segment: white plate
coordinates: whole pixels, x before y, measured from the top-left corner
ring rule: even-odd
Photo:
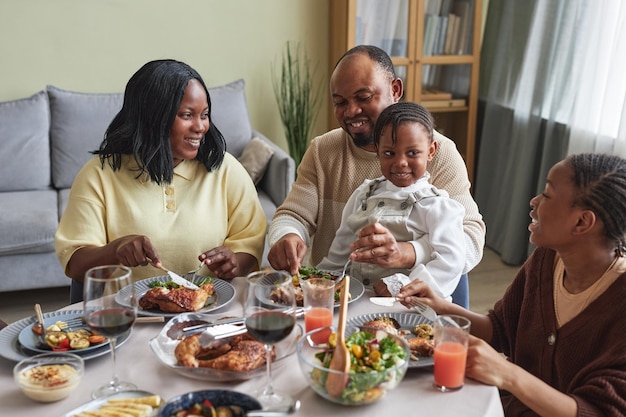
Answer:
[[[229,282],[216,278],[212,278],[214,286],[214,296],[210,298],[213,301],[205,307],[195,313],[208,313],[223,307],[230,303],[235,298],[235,289]],[[151,288],[150,283],[157,281],[166,282],[171,280],[168,275],[148,278],[134,283],[136,295],[138,300]],[[154,316],[173,317],[181,313],[168,313],[157,310],[144,310],[138,307],[138,315],[143,316]],[[119,291],[115,298],[117,302],[123,305],[129,305],[130,293],[130,287],[128,286]],[[197,284],[207,277],[194,277],[189,280]]]
[[[150,340],[149,344],[153,352],[163,365],[184,376],[195,379],[211,381],[238,381],[250,379],[254,377],[264,375],[266,371],[265,365],[249,371],[240,372],[220,370],[200,367],[196,368],[177,365],[177,360],[174,353],[176,347],[181,340],[170,337],[168,333],[171,327],[174,326],[179,329],[183,326],[179,323],[190,321],[199,321],[214,322],[223,317],[213,314],[182,313],[172,319],[166,324],[158,335]],[[282,363],[282,359],[289,356],[295,352],[297,340],[302,336],[304,332],[302,326],[297,323],[292,332],[288,337],[275,345],[276,353],[276,358],[272,364],[273,369],[277,366]]]
[[[29,357],[41,353],[36,351],[32,351],[21,345],[19,341],[19,336],[22,330],[36,322],[35,316],[22,319],[15,322],[0,330],[0,356],[12,361],[18,362]],[[80,356],[85,360],[91,359],[97,357],[110,353],[110,346],[107,344],[102,347]],[[67,311],[56,311],[43,314],[44,321],[48,318],[54,318],[68,314],[83,315],[83,310],[69,310]],[[117,346],[124,344],[132,332],[128,332],[118,338]]]
[[[366,322],[374,320],[381,317],[389,317],[397,320],[401,326],[400,330],[410,330],[412,335],[412,330],[415,325],[425,323],[432,325],[434,323],[422,315],[414,313],[384,312],[382,313],[377,313],[367,314],[349,318],[346,323],[349,326],[361,326]],[[409,364],[409,368],[413,368],[424,367],[433,365],[433,357],[420,357],[419,361],[410,360]],[[412,336],[408,335],[405,337],[409,338]]]
[[[96,410],[106,404],[109,399],[114,398],[134,398],[150,396],[156,395],[150,392],[138,390],[134,390],[132,391],[126,391],[117,393],[104,397],[93,400],[78,407],[74,409],[68,413],[63,415],[62,417],[71,417],[77,414],[87,411],[91,411]],[[156,416],[160,407],[155,407],[152,415]]]
[[[42,349],[38,347],[39,338],[32,330],[32,328],[37,322],[29,325],[20,332],[18,340],[25,349],[39,353],[48,353],[52,351],[52,349]],[[78,313],[74,312],[62,314],[54,317],[44,318],[44,327],[47,328],[59,321],[67,321],[71,319],[79,318],[83,316],[83,312],[81,311]],[[72,349],[67,352],[78,354],[81,356],[108,345],[108,341],[100,344],[88,347],[84,349]],[[90,329],[86,324],[72,329],[73,330],[80,328]]]

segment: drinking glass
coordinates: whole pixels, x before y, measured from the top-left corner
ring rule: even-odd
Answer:
[[[252,273],[247,276],[247,290],[244,305],[244,311],[245,323],[249,334],[265,345],[266,353],[266,366],[267,380],[264,387],[254,394],[264,408],[285,406],[291,404],[292,400],[289,395],[276,392],[272,386],[271,367],[274,344],[284,339],[291,334],[296,322],[296,305],[294,288],[291,275],[285,271],[266,270]]]
[[[464,384],[465,371],[469,336],[471,322],[465,317],[454,315],[440,315],[435,320],[433,329],[434,343],[434,387],[438,390],[444,392],[457,390],[462,388]]]
[[[137,300],[132,279],[130,268],[119,265],[108,265],[91,268],[86,272],[84,284],[84,299],[83,304],[86,323],[93,331],[107,337],[109,341],[113,364],[113,375],[109,383],[96,389],[92,393],[92,398],[96,399],[104,396],[123,391],[133,390],[137,388],[133,383],[119,381],[116,371],[116,345],[117,337],[130,330],[135,320],[137,312]],[[130,296],[123,306],[116,301],[115,296],[120,289],[130,287]]]
[[[312,278],[305,280],[301,280],[301,287],[303,291],[303,301],[305,324],[305,331],[308,333],[314,330],[324,327],[329,327],[332,325],[335,299],[335,283],[332,279],[322,278]],[[319,344],[328,342],[328,338],[331,333],[330,328],[326,331],[321,331],[311,335],[312,341]]]

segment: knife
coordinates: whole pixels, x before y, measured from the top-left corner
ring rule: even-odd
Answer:
[[[166,272],[173,282],[186,288],[194,290],[198,290],[199,286],[186,279],[162,266],[163,265],[159,262],[153,265],[160,270]]]
[[[186,288],[194,290],[198,290],[199,288],[198,286],[190,281],[187,280],[173,272],[168,270],[167,272],[168,276],[172,279],[173,282]]]

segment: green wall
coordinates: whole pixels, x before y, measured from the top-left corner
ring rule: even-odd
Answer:
[[[132,73],[151,59],[172,58],[184,61],[200,72],[208,86],[216,86],[242,78],[246,80],[246,96],[253,126],[286,150],[286,143],[273,92],[271,70],[273,62],[277,64],[286,41],[300,41],[306,46],[310,59],[317,64],[323,91],[323,103],[313,134],[324,132],[329,99],[327,86],[328,50],[328,2],[320,0],[16,0],[0,0],[0,102],[29,96],[45,88],[48,84],[69,90],[87,92],[121,92]]]

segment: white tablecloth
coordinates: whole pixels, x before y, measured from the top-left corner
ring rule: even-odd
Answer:
[[[501,417],[503,413],[497,389],[468,379],[460,391],[449,393],[439,393],[432,388],[432,368],[410,368],[400,385],[377,403],[360,407],[346,407],[329,402],[307,387],[295,354],[285,360],[273,372],[274,387],[278,391],[284,391],[301,400],[302,406],[297,416],[337,416],[358,414],[362,417],[389,415],[407,416],[420,415],[426,416]],[[152,352],[148,344],[149,340],[160,332],[163,324],[136,324],[130,338],[117,352],[118,377],[135,383],[139,389],[158,394],[167,399],[192,391],[207,389],[228,389],[250,393],[266,381],[261,377],[242,382],[217,383],[187,378],[162,365]],[[0,357],[0,416],[60,416],[89,401],[92,389],[107,382],[111,375],[111,355],[105,355],[86,361],[85,372],[81,385],[66,399],[53,403],[37,403],[24,396],[13,380],[12,369],[15,363]],[[367,289],[362,298],[350,304],[348,312],[350,317],[363,314],[387,311],[406,312],[405,308],[399,304],[393,308],[379,307],[369,302],[370,293]],[[237,278],[232,282],[237,291],[236,299],[217,313],[242,314],[242,291],[244,284],[244,278]],[[74,304],[66,309],[82,309],[81,304]]]

